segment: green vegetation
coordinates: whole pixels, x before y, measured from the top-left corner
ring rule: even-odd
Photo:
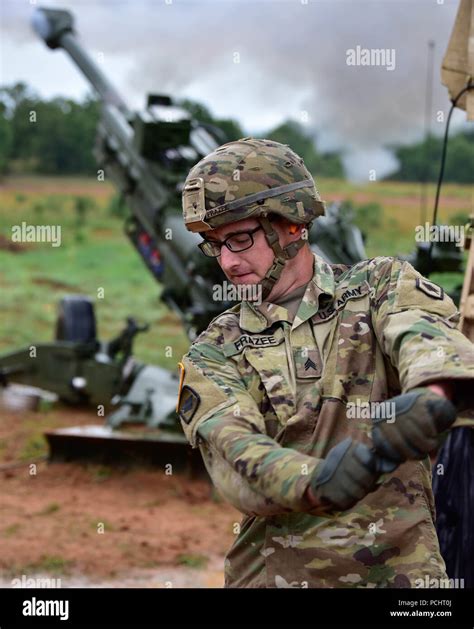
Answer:
[[[97,465],[91,464],[87,465],[87,469],[90,474],[93,481],[98,482],[102,482],[108,479],[112,476],[112,470],[110,467],[103,465]]]
[[[6,172],[8,168],[10,155],[12,151],[13,135],[13,130],[6,116],[6,107],[4,103],[0,102],[0,174]]]
[[[33,574],[46,572],[57,576],[69,573],[74,564],[73,560],[68,560],[60,556],[54,555],[42,555],[39,560],[22,566],[16,566],[10,571],[14,574]]]
[[[61,247],[52,247],[50,243],[21,243],[19,251],[0,250],[0,281],[2,288],[0,351],[12,350],[36,342],[46,342],[53,339],[58,302],[65,294],[84,293],[95,299],[99,338],[107,340],[119,333],[130,315],[151,324],[150,332],[136,337],[136,354],[139,359],[173,369],[188,346],[187,338],[177,318],[157,299],[162,289],[153,279],[123,232],[123,220],[110,214],[109,206],[114,193],[110,185],[92,179],[30,178],[10,178],[0,191],[3,211],[0,216],[0,234],[5,242],[11,243],[12,226],[25,221],[29,224],[49,224],[61,226]],[[166,345],[173,346],[173,356],[165,356]],[[105,290],[103,298],[98,297],[101,287]]]
[[[92,153],[100,111],[99,102],[91,95],[81,102],[59,97],[49,100],[41,99],[37,93],[24,83],[18,83],[13,85],[0,87],[0,173],[85,174],[93,177],[97,168]],[[305,126],[293,120],[287,120],[272,129],[263,130],[258,136],[275,140],[291,146],[304,160],[309,170],[321,177],[331,177],[341,179],[345,176],[340,153],[322,153],[318,148],[316,139]],[[399,168],[389,179],[399,181],[437,181],[442,142],[442,137],[431,136],[425,140],[406,146],[391,146],[399,162]],[[452,134],[449,141],[444,182],[471,183],[474,169],[474,131],[470,130]],[[216,117],[204,104],[187,99],[182,99],[175,102],[190,112],[194,119],[213,127],[222,143],[243,137],[247,133],[235,119]]]
[[[314,140],[304,129],[302,125],[294,121],[287,121],[262,135],[263,137],[288,145],[303,159],[307,168],[313,173],[317,173],[319,178],[324,177],[344,178],[344,170],[340,156],[335,153],[319,153],[316,148]]]
[[[42,510],[37,514],[39,515],[49,515],[56,512],[60,509],[60,505],[56,503],[51,503],[48,505]]]
[[[245,136],[245,133],[239,123],[232,119],[220,119],[213,116],[207,107],[200,103],[198,103],[189,99],[182,99],[177,102],[177,104],[187,110],[191,115],[195,119],[202,123],[211,125],[218,129],[218,134],[220,131],[222,143],[239,139]]]
[[[20,529],[21,528],[21,524],[17,522],[10,525],[6,527],[3,531],[3,536],[8,537],[14,536]]]
[[[51,100],[43,100],[23,82],[0,90],[0,172],[8,170],[20,172],[93,174],[97,170],[91,153],[94,141],[99,114],[99,103],[91,97],[80,103],[64,98],[55,98]]]
[[[395,154],[400,163],[399,169],[391,175],[390,179],[400,181],[437,181],[439,172],[442,147],[442,137],[431,136],[423,141],[409,146],[400,146],[395,148]],[[474,130],[468,130],[450,136],[448,146],[447,158],[445,167],[444,180],[448,182],[472,183],[474,168]]]
[[[90,523],[91,527],[94,531],[100,535],[115,531],[116,530],[114,525],[102,518],[98,518]],[[100,525],[100,530],[105,533],[98,533]]]
[[[47,455],[48,451],[47,443],[45,437],[41,434],[39,434],[35,431],[33,434],[29,435],[19,453],[19,459],[22,461],[28,461],[36,459]]]
[[[205,568],[208,562],[208,558],[202,555],[196,554],[182,554],[177,557],[176,560],[178,564],[183,565],[194,568]]]
[[[110,208],[114,207],[115,192],[111,186],[93,178],[51,177],[9,177],[0,188],[2,211],[0,215],[0,283],[2,290],[0,341],[0,352],[10,351],[35,343],[53,340],[58,303],[63,294],[84,293],[95,299],[99,338],[108,340],[120,332],[127,316],[132,315],[151,324],[150,331],[136,337],[135,352],[137,359],[173,370],[189,344],[178,318],[160,302],[159,297],[162,287],[156,283],[123,233],[123,218]],[[420,221],[418,183],[374,182],[359,185],[335,179],[316,178],[324,199],[328,201],[343,201],[366,236],[367,256],[407,254],[414,249],[414,228]],[[49,243],[20,243],[17,251],[10,251],[12,227],[24,221],[31,224],[45,223],[62,226],[61,246],[53,248]],[[443,189],[440,207],[440,221],[463,223],[471,208],[472,187],[448,184]],[[39,436],[26,444],[21,455],[25,460],[46,452],[46,445],[41,441]],[[460,279],[459,273],[455,278],[440,276],[439,281],[447,290]],[[166,346],[173,347],[173,356],[166,356]],[[104,288],[104,298],[98,298],[98,288]],[[430,207],[435,187],[430,186]]]

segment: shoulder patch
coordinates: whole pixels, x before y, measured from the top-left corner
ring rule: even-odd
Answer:
[[[187,424],[191,422],[201,402],[201,398],[197,392],[189,386],[187,385],[182,387],[180,393],[178,413],[181,420]]]
[[[200,423],[215,413],[236,403],[236,398],[232,388],[234,380],[234,375],[230,366],[220,364],[213,360],[200,355],[196,350],[194,360],[190,351],[182,359],[180,368],[184,375],[184,382],[181,382],[177,412],[184,434],[192,446],[196,448],[196,433]],[[230,377],[230,387],[227,383]],[[235,382],[240,387],[240,381]]]
[[[412,308],[437,315],[444,320],[452,320],[453,317],[457,317],[458,313],[455,305],[449,296],[441,287],[425,278],[407,262],[403,262],[399,270],[393,273],[387,300],[389,314],[395,313]]]
[[[416,288],[422,292],[429,297],[439,300],[444,300],[444,290],[439,286],[429,281],[422,277],[416,277]]]

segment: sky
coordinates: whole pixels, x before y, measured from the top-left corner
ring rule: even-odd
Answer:
[[[248,135],[262,133],[290,118],[301,122],[315,140],[319,150],[341,150],[350,178],[361,181],[369,179],[369,172],[375,169],[378,179],[397,167],[390,146],[421,140],[425,127],[425,99],[429,40],[434,42],[431,130],[441,136],[444,129],[438,111],[446,117],[450,104],[447,91],[440,81],[440,67],[457,10],[458,0],[65,0],[0,0],[0,86],[25,81],[45,98],[61,95],[81,100],[91,88],[64,51],[48,49],[29,26],[36,7],[63,8],[74,12],[76,32],[84,45],[133,109],[143,108],[148,91],[199,100],[216,116],[237,118]],[[362,65],[364,50],[383,50],[385,58],[372,58],[373,65]],[[452,130],[466,126],[465,113],[457,110],[453,116]]]

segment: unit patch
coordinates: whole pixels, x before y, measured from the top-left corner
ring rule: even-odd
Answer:
[[[422,277],[416,277],[416,288],[422,292],[429,297],[439,300],[444,300],[444,290],[439,286],[429,281]]]
[[[187,424],[190,423],[201,402],[201,399],[198,393],[193,389],[187,385],[182,387],[180,394],[178,413],[181,420]]]

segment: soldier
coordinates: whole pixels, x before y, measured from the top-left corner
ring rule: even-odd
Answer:
[[[441,434],[454,422],[458,411],[468,406],[467,387],[474,377],[474,347],[455,327],[459,313],[443,290],[416,272],[410,264],[382,256],[350,266],[330,265],[311,251],[306,237],[312,221],[324,212],[324,205],[304,162],[289,147],[272,141],[247,138],[221,146],[191,169],[183,190],[183,209],[186,228],[204,236],[199,246],[205,255],[215,257],[231,284],[259,286],[262,300],[245,300],[215,318],[182,358],[178,412],[183,429],[192,447],[199,447],[207,469],[217,489],[245,516],[225,562],[225,587],[417,587],[447,579],[434,526],[435,515],[428,453],[438,446]]]

